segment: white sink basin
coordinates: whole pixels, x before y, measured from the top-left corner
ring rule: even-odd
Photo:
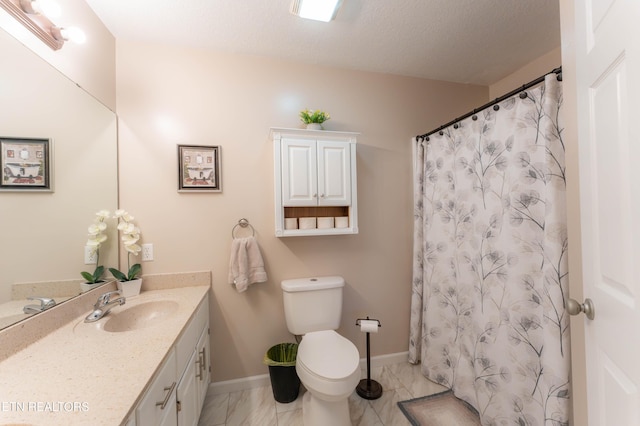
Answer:
[[[179,306],[177,302],[168,300],[154,300],[127,307],[126,304],[121,308],[114,308],[110,313],[106,315],[106,320],[102,329],[109,332],[125,332],[150,327],[162,322],[171,316],[177,311]]]

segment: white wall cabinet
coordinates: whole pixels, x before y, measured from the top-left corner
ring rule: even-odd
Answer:
[[[330,235],[341,234],[353,234],[358,232],[357,219],[356,133],[272,128],[271,133],[274,145],[275,178],[276,236]],[[305,228],[300,218],[317,218],[315,227]],[[294,220],[294,229],[286,225],[285,219]],[[336,217],[344,218],[336,221]]]
[[[209,318],[208,299],[204,298],[193,317],[171,350],[136,409],[136,426],[197,426],[209,383],[210,377],[210,357],[207,352],[209,347]]]

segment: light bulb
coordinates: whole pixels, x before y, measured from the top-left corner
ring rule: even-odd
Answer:
[[[86,35],[83,30],[77,27],[52,27],[51,30],[52,35],[58,40],[71,41],[77,44],[82,44],[86,42]]]
[[[71,27],[67,27],[63,29],[63,35],[65,39],[73,42],[77,44],[84,44],[87,39],[85,32],[78,27],[72,26]]]
[[[57,4],[55,0],[20,0],[20,6],[25,13],[32,14],[40,14],[45,16],[49,18],[57,18],[61,16],[62,12],[61,7]]]
[[[62,15],[62,10],[60,6],[56,1],[52,0],[38,0],[35,2],[38,6],[37,7],[41,10],[44,15],[48,17],[53,19],[58,18]]]

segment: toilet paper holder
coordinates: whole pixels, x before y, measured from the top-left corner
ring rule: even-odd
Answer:
[[[363,398],[370,400],[377,399],[382,395],[382,386],[376,381],[371,379],[370,366],[371,365],[370,358],[370,332],[366,331],[366,349],[367,371],[367,378],[360,381],[356,388],[357,394]],[[356,320],[356,326],[360,326],[362,321],[377,322],[378,327],[382,327],[380,321],[376,319],[370,319],[368,315],[366,319],[360,318]]]

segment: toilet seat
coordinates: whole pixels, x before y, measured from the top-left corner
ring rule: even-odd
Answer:
[[[355,371],[359,369],[359,354],[357,349],[353,343],[333,330],[325,330],[305,334],[298,348],[297,359],[298,367],[303,369],[309,374],[319,379],[326,381],[342,381],[352,376]]]

